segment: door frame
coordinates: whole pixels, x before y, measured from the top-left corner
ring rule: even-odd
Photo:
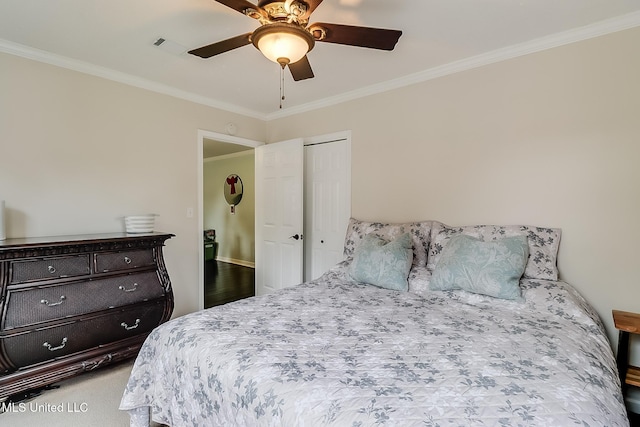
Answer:
[[[210,131],[198,129],[197,136],[197,170],[198,176],[197,181],[198,185],[197,194],[197,229],[198,233],[197,238],[198,246],[197,250],[198,256],[198,306],[199,310],[204,309],[204,247],[202,243],[204,227],[203,223],[204,217],[203,206],[204,208],[204,196],[203,198],[204,185],[203,181],[204,160],[203,152],[205,139],[215,140],[220,142],[240,145],[255,148],[265,144],[265,142],[238,137],[231,135]]]

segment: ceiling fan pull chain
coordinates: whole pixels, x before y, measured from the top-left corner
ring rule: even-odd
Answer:
[[[279,108],[282,109],[283,107],[283,102],[285,99],[285,91],[284,84],[285,86],[284,71],[285,67],[283,63],[281,66],[280,75],[280,104]]]

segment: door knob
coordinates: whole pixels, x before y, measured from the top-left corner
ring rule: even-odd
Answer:
[[[303,236],[298,234],[294,234],[296,235],[290,236],[291,239],[298,240],[302,239]]]

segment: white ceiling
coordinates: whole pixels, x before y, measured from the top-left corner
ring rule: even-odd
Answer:
[[[188,50],[252,31],[258,26],[258,22],[212,0],[1,0],[0,5],[0,52],[6,52],[63,66],[252,116],[267,119],[422,80],[442,74],[622,29],[640,25],[640,0],[324,0],[312,15],[310,22],[328,22],[403,30],[403,34],[395,50],[389,52],[318,42],[308,56],[316,78],[294,82],[286,72],[284,110],[279,109],[280,66],[269,61],[250,45],[204,60],[192,55],[170,53],[152,45],[160,36]]]

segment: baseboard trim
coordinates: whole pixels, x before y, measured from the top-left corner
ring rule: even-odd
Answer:
[[[234,264],[242,266],[251,268],[255,268],[255,263],[253,262],[242,260],[235,259],[231,258],[221,257],[220,256],[216,257],[217,262],[218,261]]]

